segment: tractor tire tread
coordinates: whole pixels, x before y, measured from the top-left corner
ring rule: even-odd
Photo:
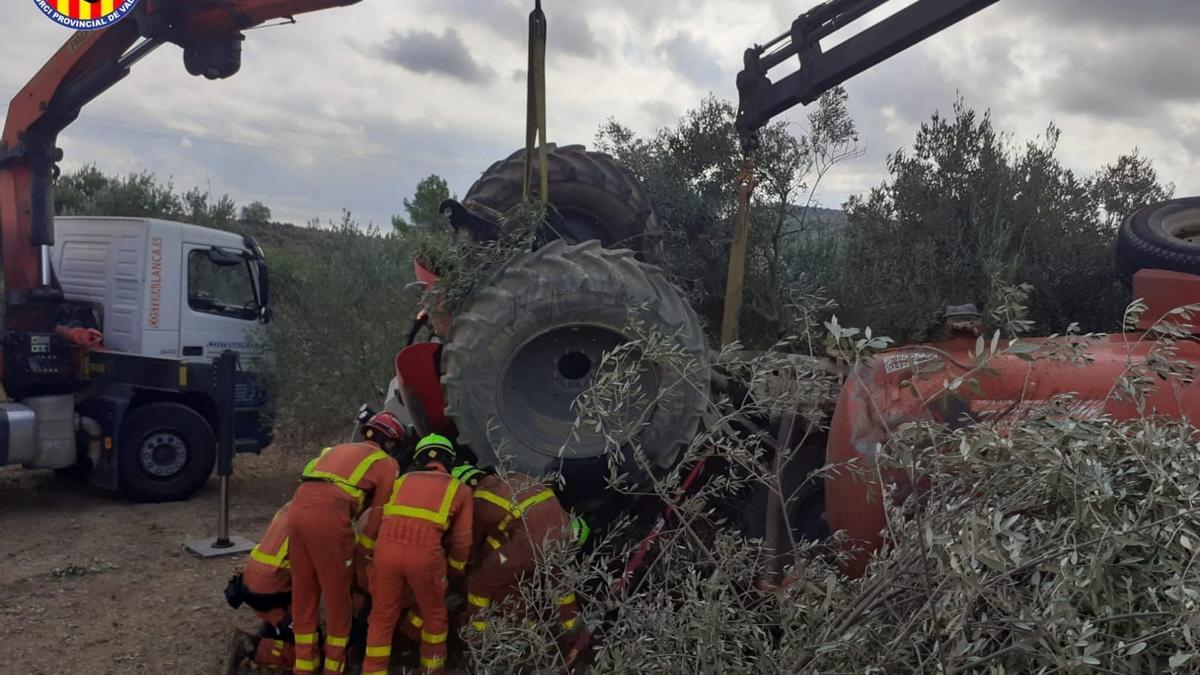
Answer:
[[[556,311],[578,310],[592,303],[649,324],[665,335],[675,335],[680,349],[701,364],[695,383],[678,382],[683,375],[671,374],[680,391],[653,411],[651,424],[637,434],[640,447],[660,469],[669,468],[696,433],[706,402],[708,352],[700,322],[681,294],[671,285],[660,268],[638,261],[632,251],[607,249],[595,240],[573,245],[556,239],[524,258],[509,263],[454,319],[442,357],[446,412],[458,430],[460,441],[470,446],[481,462],[497,462],[496,448],[509,440],[502,426],[497,427],[500,411],[500,380],[519,344],[502,344],[505,327],[535,331],[525,310],[536,304],[555,307]],[[517,458],[519,470],[537,474],[546,473],[545,457],[530,457],[531,450]]]

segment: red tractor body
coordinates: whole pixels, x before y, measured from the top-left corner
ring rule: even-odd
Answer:
[[[1050,412],[1075,419],[1132,419],[1144,415],[1190,420],[1200,419],[1200,385],[1183,378],[1155,379],[1157,385],[1140,411],[1133,401],[1119,395],[1119,379],[1143,369],[1148,359],[1165,353],[1154,325],[1173,320],[1193,333],[1197,329],[1172,310],[1200,300],[1200,276],[1157,270],[1144,270],[1134,275],[1134,296],[1147,304],[1136,332],[1111,335],[1089,341],[1075,336],[1027,340],[1039,350],[1031,355],[1000,352],[979,369],[971,356],[978,346],[976,337],[959,337],[933,344],[899,348],[878,354],[870,364],[857,369],[844,386],[834,414],[827,449],[827,462],[864,470],[840,470],[825,482],[826,511],[831,531],[844,531],[856,545],[856,552],[846,571],[861,576],[872,552],[883,542],[887,527],[881,486],[896,485],[894,499],[901,499],[912,490],[912,478],[903,472],[878,469],[876,455],[901,424],[923,420],[954,426],[985,420],[1018,425],[1031,414],[1046,414],[1046,403],[1061,396],[1061,404]],[[1200,366],[1200,342],[1178,340],[1172,358]],[[1073,341],[1085,344],[1086,362],[1045,356]]]

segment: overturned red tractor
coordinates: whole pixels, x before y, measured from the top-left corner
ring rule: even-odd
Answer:
[[[605,505],[604,486],[614,447],[621,470],[638,475],[629,453],[637,446],[656,473],[674,470],[684,447],[695,437],[711,395],[707,347],[694,311],[654,264],[660,250],[661,227],[649,199],[632,175],[605,155],[572,146],[550,149],[547,161],[549,216],[532,251],[493,273],[452,317],[433,317],[431,342],[415,343],[416,329],[396,359],[396,372],[386,406],[409,417],[420,429],[453,436],[483,463],[503,462],[528,474],[563,476],[569,497],[594,507]],[[1023,341],[1017,350],[999,350],[982,370],[973,365],[978,338],[967,316],[945,342],[885,351],[849,375],[834,412],[827,441],[789,450],[789,479],[801,483],[808,472],[829,462],[859,466],[865,471],[843,471],[823,485],[817,481],[787,508],[799,510],[788,519],[806,538],[837,529],[866,544],[846,566],[858,575],[885,531],[883,484],[897,485],[897,497],[910,489],[906,475],[876,471],[876,454],[902,423],[928,419],[953,426],[998,417],[1014,424],[1053,401],[1063,415],[1123,419],[1145,414],[1193,421],[1200,412],[1200,394],[1189,371],[1200,362],[1200,347],[1186,339],[1162,343],[1163,330],[1184,338],[1197,331],[1187,306],[1200,302],[1200,197],[1147,206],[1126,220],[1118,236],[1117,268],[1146,306],[1126,333],[1087,340],[1070,336]],[[782,111],[811,101],[850,78],[993,4],[998,0],[919,0],[827,49],[821,43],[888,2],[884,0],[829,0],[797,18],[788,32],[745,51],[745,69],[738,75],[739,105],[736,129],[751,161],[758,146],[758,130]],[[577,423],[576,398],[590,386],[604,355],[632,338],[634,324],[675,338],[679,352],[695,362],[681,388],[677,370],[646,368],[629,398],[647,402],[620,439]],[[525,177],[543,168],[518,152],[488,169],[460,203],[447,203],[455,227],[485,241],[499,236],[499,218],[522,203]],[[1120,396],[1124,383],[1141,376],[1164,377],[1140,409]],[[800,70],[772,82],[769,72],[796,57]],[[1073,349],[1077,359],[1031,358],[1034,351],[1049,353]],[[417,277],[427,285],[437,284],[437,275],[417,262]]]
[[[432,341],[412,343],[399,353],[387,408],[408,416],[421,430],[451,435],[485,464],[501,462],[532,475],[561,474],[572,500],[601,506],[613,438],[578,423],[574,400],[590,386],[605,353],[636,337],[629,328],[642,323],[672,337],[697,366],[689,371],[690,386],[676,386],[681,375],[673,368],[648,369],[639,380],[637,396],[649,402],[634,433],[618,440],[622,453],[637,445],[651,460],[657,473],[670,472],[699,428],[711,389],[706,346],[698,320],[678,290],[645,258],[653,258],[657,221],[639,184],[608,157],[574,146],[551,149],[553,217],[561,223],[546,230],[562,234],[496,271],[455,316],[434,320]],[[1054,403],[1059,414],[1076,418],[1159,416],[1191,420],[1200,415],[1200,388],[1186,372],[1200,361],[1200,347],[1192,340],[1161,340],[1167,332],[1182,338],[1197,329],[1186,306],[1200,302],[1200,219],[1200,199],[1183,199],[1142,208],[1122,226],[1117,265],[1145,306],[1128,332],[1106,336],[1069,336],[1023,340],[1015,348],[1000,348],[979,368],[979,326],[968,311],[951,323],[947,341],[884,351],[848,375],[834,411],[826,445],[810,444],[791,452],[792,477],[828,463],[859,466],[866,471],[840,471],[790,506],[798,537],[829,530],[846,532],[852,541],[866,543],[847,564],[847,572],[860,575],[887,528],[881,496],[887,483],[901,499],[912,487],[903,473],[876,470],[875,456],[902,424],[924,420],[955,426],[985,419],[1015,424]],[[466,199],[483,194],[499,210],[516,204],[522,187],[510,163],[521,159],[519,154],[487,171]],[[1140,405],[1121,395],[1123,382],[1140,374],[1164,376]],[[645,243],[637,249],[606,248],[619,238]],[[437,284],[437,276],[417,263],[418,277],[426,284]],[[757,503],[747,520],[763,520]],[[626,456],[622,468],[637,473]],[[1075,358],[1050,357],[1070,351]]]

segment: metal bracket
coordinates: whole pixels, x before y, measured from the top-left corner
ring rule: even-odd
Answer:
[[[452,228],[458,231],[464,230],[476,241],[491,241],[497,237],[499,228],[497,223],[480,216],[456,200],[448,199],[439,204],[439,213],[448,214]]]
[[[235,391],[238,357],[236,352],[225,350],[217,360],[213,380],[213,393],[218,405],[220,424],[218,431],[218,448],[217,471],[220,483],[220,496],[218,520],[218,531],[215,541],[195,539],[184,542],[184,547],[188,552],[203,558],[218,557],[244,553],[252,549],[254,544],[247,539],[229,533],[229,522],[230,500],[229,480],[232,474],[234,453]]]

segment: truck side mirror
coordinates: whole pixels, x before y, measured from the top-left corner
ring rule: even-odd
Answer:
[[[258,290],[260,309],[260,314],[259,319],[261,323],[269,323],[273,316],[273,312],[270,302],[270,293],[269,270],[264,260],[259,260],[255,266],[257,270],[258,282]]]

